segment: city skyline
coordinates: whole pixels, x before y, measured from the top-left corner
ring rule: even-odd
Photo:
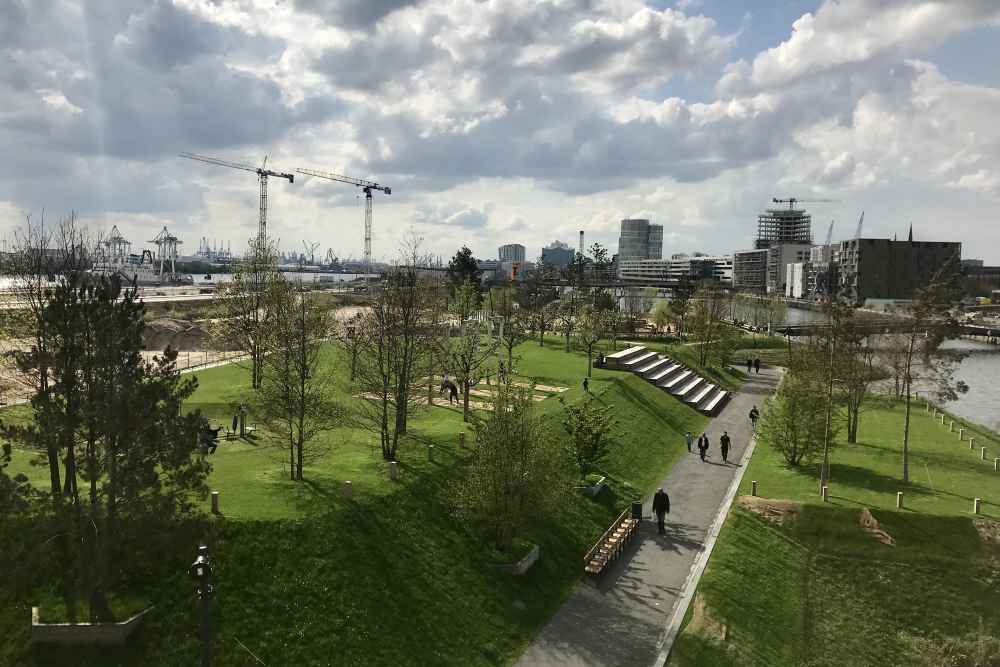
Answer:
[[[183,161],[176,153],[188,151],[259,164],[266,153],[273,168],[315,167],[386,183],[394,193],[375,198],[374,256],[390,260],[411,225],[431,251],[447,258],[464,243],[485,259],[504,243],[522,243],[532,261],[555,238],[575,249],[578,231],[616,253],[620,220],[641,217],[663,226],[663,255],[681,252],[731,253],[752,247],[757,217],[773,197],[828,198],[838,202],[808,205],[817,243],[835,218],[834,240],[850,239],[863,209],[866,237],[904,237],[912,221],[915,239],[962,241],[966,256],[1000,265],[1000,228],[992,222],[1000,190],[1000,133],[991,117],[1000,95],[998,8],[993,2],[786,2],[772,3],[704,1],[513,4],[499,8],[472,2],[357,2],[217,3],[195,0],[47,5],[17,0],[0,7],[5,110],[0,129],[10,153],[0,181],[0,230],[7,238],[27,213],[54,220],[74,209],[90,227],[107,230],[114,224],[137,243],[165,225],[193,248],[202,236],[230,241],[235,252],[256,231],[257,188],[254,176]],[[269,231],[292,250],[306,238],[345,257],[362,253],[363,202],[354,187],[304,178],[271,184]]]

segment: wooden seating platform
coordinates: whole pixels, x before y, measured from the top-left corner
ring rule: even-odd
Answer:
[[[631,509],[626,509],[615,521],[588,552],[584,558],[585,572],[592,577],[597,577],[604,572],[607,567],[622,554],[624,548],[631,540],[640,522],[630,517]]]

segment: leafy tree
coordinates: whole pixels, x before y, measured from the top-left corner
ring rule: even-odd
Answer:
[[[587,377],[592,377],[592,369],[593,351],[595,346],[605,334],[607,327],[607,320],[605,314],[591,306],[585,306],[582,310],[578,325],[579,338],[587,352],[588,362]]]
[[[111,614],[106,595],[121,576],[120,562],[126,562],[136,540],[148,539],[148,535],[132,534],[130,527],[150,518],[162,519],[189,513],[193,493],[206,493],[205,479],[210,468],[198,446],[207,424],[201,413],[184,411],[183,405],[198,386],[194,376],[181,377],[175,363],[177,354],[169,349],[149,363],[142,359],[143,306],[135,288],[123,288],[119,280],[72,271],[53,288],[41,313],[46,340],[46,364],[50,377],[47,392],[36,394],[31,403],[35,419],[28,425],[0,425],[3,434],[31,449],[45,449],[51,441],[58,444],[63,465],[62,505],[56,509],[66,528],[66,598],[71,601],[70,614],[75,618],[75,600],[87,600],[90,620],[108,620]]]
[[[686,330],[685,323],[692,304],[691,300],[695,292],[695,288],[694,284],[687,275],[683,275],[675,286],[671,289],[670,308],[672,314],[676,325],[678,336],[683,336]]]
[[[463,322],[468,319],[479,310],[480,302],[480,295],[476,285],[468,280],[453,288],[453,293],[450,303],[450,310]]]
[[[486,363],[496,352],[496,340],[484,335],[480,323],[473,321],[466,321],[461,326],[460,334],[456,337],[449,337],[444,356],[446,367],[453,373],[463,392],[463,421],[469,422],[469,412],[470,390],[482,380]]]
[[[716,286],[706,286],[697,292],[691,320],[691,328],[694,340],[697,345],[700,365],[706,366],[709,360],[715,356],[722,341],[726,340],[728,325],[724,323],[725,305],[724,292]]]
[[[593,400],[588,400],[578,404],[571,404],[560,398],[563,409],[563,429],[570,435],[569,452],[576,463],[581,478],[596,469],[609,455],[612,442],[611,438],[612,430],[617,424],[611,408],[597,406]]]
[[[514,538],[526,525],[532,516],[545,512],[561,499],[568,490],[567,462],[559,446],[536,413],[530,390],[513,385],[509,380],[498,384],[492,400],[491,408],[485,417],[476,423],[476,446],[468,460],[466,473],[459,483],[457,498],[461,511],[469,515],[487,531],[495,548],[501,552],[509,552]]]
[[[490,314],[499,321],[499,337],[506,352],[508,369],[513,370],[513,349],[528,338],[528,332],[531,321],[530,317],[517,304],[517,294],[515,288],[507,286],[491,290],[490,299]]]
[[[962,356],[957,352],[942,350],[941,346],[946,340],[958,337],[961,331],[958,322],[958,315],[961,305],[961,288],[958,256],[937,269],[926,287],[916,290],[914,302],[909,312],[909,327],[905,334],[906,352],[903,357],[905,410],[903,439],[902,482],[909,483],[909,435],[913,384],[915,380],[928,387],[936,400],[943,402],[957,399],[958,394],[966,392],[968,388],[963,382],[954,380],[954,371]]]
[[[576,331],[577,325],[577,305],[571,294],[569,299],[564,299],[560,301],[556,313],[555,325],[557,329],[565,338],[565,351],[570,352],[570,342],[572,334]]]
[[[449,282],[454,290],[467,283],[471,284],[478,289],[480,282],[480,271],[477,260],[473,255],[471,249],[466,246],[462,246],[455,254],[448,263],[447,274]]]
[[[789,370],[775,398],[766,400],[757,432],[760,441],[778,451],[789,465],[796,466],[814,459],[820,455],[826,442],[833,443],[833,437],[826,437],[828,423],[827,402],[817,398],[825,396],[824,379],[813,369],[800,365]]]
[[[280,277],[269,288],[269,312],[273,320],[267,328],[268,335],[274,338],[266,343],[270,353],[265,357],[261,384],[253,399],[256,413],[267,426],[272,438],[288,449],[289,473],[292,480],[304,480],[304,465],[322,456],[326,449],[316,443],[316,436],[339,425],[344,412],[332,398],[333,375],[331,362],[323,363],[323,347],[333,328],[332,312],[318,302],[315,296],[303,291],[301,282],[293,283]]]
[[[664,300],[657,300],[654,304],[649,314],[658,331],[663,329],[672,321],[673,313],[670,302]]]

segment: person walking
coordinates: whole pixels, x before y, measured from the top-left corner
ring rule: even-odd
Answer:
[[[752,371],[753,365],[753,361],[749,356],[746,360],[747,374],[749,375]]]
[[[688,453],[692,453],[692,445],[694,441],[693,435],[689,430],[685,434],[685,439]]]
[[[654,494],[652,509],[657,518],[657,522],[658,534],[662,535],[665,534],[665,515],[669,513],[670,509],[670,501],[668,495],[662,487]]]
[[[760,357],[756,358],[755,358],[753,363],[755,372],[757,374],[759,374],[761,362],[759,358]]]
[[[727,431],[724,432],[720,439],[720,443],[721,455],[724,463],[728,463],[728,455],[730,448],[731,444],[731,440],[729,436]]]
[[[755,432],[758,419],[759,419],[759,413],[758,409],[756,405],[754,405],[749,413],[749,418],[751,422],[753,432]]]
[[[583,388],[585,392],[589,393],[589,379],[585,377],[582,382]]]
[[[709,442],[706,434],[703,432],[698,441],[698,446],[700,459],[704,462],[706,459],[706,454],[709,446]]]

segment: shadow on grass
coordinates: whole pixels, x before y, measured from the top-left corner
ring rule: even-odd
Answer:
[[[934,491],[916,483],[904,484],[896,477],[882,474],[864,467],[841,463],[832,463],[830,467],[830,477],[829,482],[831,489],[835,489],[839,486],[850,487],[883,494],[893,494],[902,490],[905,494],[932,495]],[[785,469],[815,481],[818,489],[820,474],[819,465],[814,466],[787,466]],[[850,498],[834,495],[830,496],[853,502]]]

